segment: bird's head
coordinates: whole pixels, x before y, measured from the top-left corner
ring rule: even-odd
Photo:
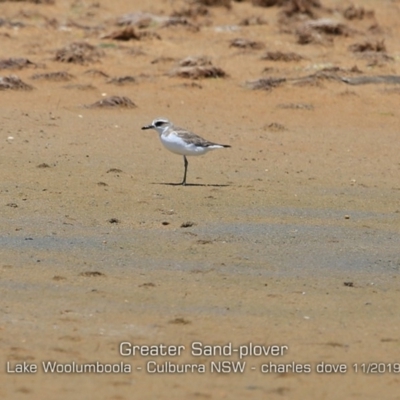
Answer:
[[[153,120],[151,124],[146,126],[144,126],[143,125],[142,130],[150,129],[154,129],[160,132],[162,132],[165,128],[166,127],[171,125],[171,124],[167,119],[163,118],[158,118],[154,120]]]

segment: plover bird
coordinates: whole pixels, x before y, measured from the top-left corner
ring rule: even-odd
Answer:
[[[167,149],[176,154],[182,155],[184,159],[184,176],[181,185],[186,185],[186,179],[188,164],[186,156],[197,156],[205,154],[209,151],[214,149],[227,148],[232,147],[229,145],[217,144],[204,139],[201,137],[185,129],[175,126],[168,120],[164,118],[155,119],[150,125],[142,127],[142,130],[148,129],[152,129],[156,130],[162,143]]]

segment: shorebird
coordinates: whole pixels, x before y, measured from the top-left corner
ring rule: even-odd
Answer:
[[[164,118],[159,118],[154,120],[150,123],[152,124],[142,127],[142,130],[148,129],[152,129],[156,130],[162,143],[167,149],[176,154],[182,155],[184,159],[184,174],[183,179],[180,185],[186,185],[186,180],[188,164],[186,156],[197,156],[205,154],[209,151],[214,149],[227,148],[232,147],[229,145],[219,144],[211,142],[183,128],[176,126],[171,122]]]

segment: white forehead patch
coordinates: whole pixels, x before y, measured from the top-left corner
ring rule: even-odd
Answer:
[[[153,120],[152,125],[155,127],[163,127],[167,125],[170,125],[170,123],[167,119],[163,118],[160,118]]]

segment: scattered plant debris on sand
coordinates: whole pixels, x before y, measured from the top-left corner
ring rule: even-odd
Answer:
[[[132,26],[128,26],[113,32],[107,35],[102,36],[102,39],[108,39],[125,41],[134,40],[140,40],[140,34],[136,32],[135,28]]]
[[[253,90],[271,90],[271,89],[279,86],[285,82],[286,82],[286,78],[278,78],[270,77],[268,78],[262,78],[252,81],[246,82],[246,86]]]
[[[303,12],[309,7],[321,7],[320,0],[252,0],[252,4],[257,6],[266,7],[278,6],[279,7],[295,7],[301,11],[299,12]]]
[[[140,35],[140,40],[153,40],[153,39],[157,40],[161,40],[161,36],[156,32],[152,31],[141,31],[139,37]]]
[[[209,57],[205,56],[189,56],[179,61],[178,65],[182,67],[193,66],[203,66],[212,65],[212,63]]]
[[[280,6],[284,5],[285,1],[286,0],[252,0],[252,4],[256,6],[265,7]]]
[[[207,244],[211,244],[214,242],[211,240],[204,239],[200,239],[196,241],[197,244],[201,244],[203,245]]]
[[[152,282],[148,282],[138,285],[138,287],[143,287],[147,289],[153,287],[157,287],[155,286],[157,285]]]
[[[281,124],[276,122],[273,122],[269,124],[264,126],[263,130],[268,130],[274,132],[278,132],[287,130],[284,125]]]
[[[119,36],[122,38],[114,38],[121,40],[128,40],[132,38],[138,40],[142,37],[142,33],[135,30],[131,30],[132,28],[136,28],[140,30],[153,27],[162,27],[174,25],[190,25],[190,23],[187,19],[182,16],[177,15],[169,16],[161,16],[149,13],[138,12],[132,13],[125,14],[119,17],[116,22],[117,25],[127,27],[121,31],[117,31],[113,34],[109,35]],[[129,39],[124,39],[124,37],[129,37]]]
[[[135,13],[128,13],[121,16],[117,18],[116,24],[120,26],[134,26],[140,29],[147,28],[152,25],[158,24],[164,21],[166,17],[160,17],[150,13],[137,12]]]
[[[341,80],[345,83],[352,85],[375,84],[400,84],[400,75],[380,75],[376,76],[370,76],[348,77],[342,77]]]
[[[284,109],[303,110],[314,110],[314,106],[312,104],[302,103],[286,103],[282,104],[278,104],[277,107],[278,108]]]
[[[96,277],[105,276],[105,274],[97,271],[87,271],[79,274],[79,276],[88,277]]]
[[[336,35],[349,36],[350,32],[349,28],[344,24],[338,21],[328,18],[321,18],[314,20],[310,20],[304,23],[305,28],[313,29],[321,33],[324,33],[330,35]]]
[[[109,96],[94,103],[85,107],[90,108],[133,108],[137,107],[128,97],[114,96]]]
[[[260,16],[250,16],[252,17],[247,17],[241,20],[239,23],[240,26],[248,26],[265,25],[268,23],[266,19],[264,17]]]
[[[176,59],[172,57],[165,56],[161,56],[156,58],[151,61],[151,64],[165,63],[176,62]]]
[[[69,81],[75,78],[73,75],[65,71],[57,71],[59,72],[42,73],[38,73],[31,76],[31,79],[36,80],[41,80],[58,81],[56,82],[63,81]]]
[[[132,26],[127,26],[127,27],[111,33],[108,35],[102,36],[102,39],[121,40],[125,41],[132,40],[155,39],[160,40],[161,36],[158,33],[150,31],[138,31]]]
[[[151,24],[152,20],[152,14],[151,14],[139,12],[137,13],[131,13],[125,14],[117,18],[116,23],[117,25],[121,26],[125,26],[129,25],[132,26],[136,26],[139,28],[145,28],[149,26]]]
[[[356,20],[361,20],[365,18],[372,18],[375,16],[375,12],[372,10],[366,10],[362,7],[358,7],[353,4],[352,4],[345,8],[342,13],[345,19],[352,20],[358,19]]]
[[[96,36],[100,34],[103,30],[104,29],[102,25],[88,25],[72,20],[74,19],[69,18],[67,23],[66,26],[83,30],[87,34],[96,34]],[[54,22],[51,24],[56,25],[58,24]]]
[[[220,68],[213,66],[192,66],[188,67],[181,67],[173,70],[170,74],[172,76],[176,76],[180,77],[193,79],[210,78],[216,78],[227,77],[227,73]]]
[[[314,73],[309,75],[297,78],[291,79],[292,82],[296,85],[302,86],[307,85],[317,85],[323,81],[336,81],[341,82],[343,78],[342,77],[342,73],[353,73],[357,74],[361,72],[357,69],[353,68],[349,70],[344,70],[338,67],[328,67],[330,68],[325,68]]]
[[[26,58],[8,58],[4,59],[0,59],[0,69],[22,69],[28,67],[36,67],[37,65]]]
[[[35,4],[46,4],[51,5],[55,4],[55,0],[0,0],[0,2],[8,1],[11,2],[22,2],[22,1]]]
[[[191,321],[188,320],[184,318],[176,318],[174,319],[169,321],[168,323],[172,324],[176,324],[183,325],[191,324]]]
[[[310,28],[305,26],[302,26],[297,29],[296,33],[297,37],[297,43],[300,44],[304,45],[309,44],[325,44],[328,42],[332,42],[332,39],[326,39],[319,33]]]
[[[182,223],[180,227],[182,228],[186,228],[191,227],[197,225],[193,222],[189,221]]]
[[[89,75],[102,77],[105,78],[109,78],[109,75],[106,73],[100,70],[96,69],[88,69],[90,70],[86,70],[84,73]]]
[[[255,41],[243,38],[237,38],[230,41],[230,47],[235,47],[245,49],[262,49],[265,47],[264,43],[263,43],[259,41]]]
[[[363,72],[357,67],[359,66],[355,65],[348,71],[352,73],[359,74]]]
[[[189,83],[185,82],[180,85],[181,87],[190,88],[201,89],[204,87],[200,84],[195,82],[191,82]]]
[[[385,32],[383,28],[377,23],[373,23],[368,29],[368,32],[374,35],[381,35]]]
[[[164,28],[168,27],[181,26],[185,27],[189,29],[194,32],[198,32],[201,28],[199,26],[191,22],[186,18],[182,17],[170,17],[163,25]]]
[[[104,51],[103,51],[88,43],[84,42],[75,42],[68,45],[61,49],[57,50],[55,57],[55,61],[63,62],[68,63],[72,63],[83,64],[97,61],[104,55]]]
[[[122,86],[123,85],[136,82],[136,79],[132,76],[122,76],[120,77],[116,77],[108,79],[106,83],[109,84],[113,84]]]
[[[304,59],[305,58],[298,54],[293,52],[289,52],[285,53],[280,51],[267,51],[266,54],[261,57],[261,59],[265,60],[274,61],[282,61],[286,62],[295,61],[300,61]]]
[[[321,22],[324,20],[333,20],[326,18],[322,18],[324,10],[329,15],[333,14],[330,10],[326,10],[321,4],[319,0],[288,0],[281,3],[280,5],[284,6],[282,10],[279,14],[278,21],[280,29],[283,33],[293,33],[301,37],[297,39],[300,44],[313,43],[324,43],[323,37],[320,37],[323,29],[329,30],[330,35],[334,29],[340,29],[331,22]],[[326,23],[328,25],[325,29],[323,26],[319,26],[320,31],[318,32],[316,27],[309,26],[309,22],[321,20],[320,22],[316,22],[317,25],[323,25]]]
[[[354,32],[344,24],[338,21],[328,18],[321,18],[319,19],[309,20],[297,26],[295,33],[296,33],[299,45],[300,44],[318,43],[321,44],[332,43],[332,36],[344,36],[346,37],[351,35]]]
[[[357,43],[350,45],[348,49],[353,52],[357,53],[370,52],[386,52],[386,48],[383,38],[382,40],[378,40],[374,42],[368,41],[363,42],[361,43]]]
[[[348,47],[348,50],[352,52],[359,58],[369,60],[369,66],[377,65],[381,63],[389,62],[394,61],[394,58],[390,56],[386,53],[386,46],[383,39],[373,42],[367,41],[360,43],[356,43]]]
[[[101,36],[102,39],[107,39],[124,41],[135,40],[140,41],[138,40],[154,39],[161,40],[161,36],[157,33],[153,31],[137,31],[134,27],[130,26],[125,27],[125,28],[118,30],[106,35]]]
[[[197,17],[201,17],[208,16],[210,13],[207,7],[203,5],[192,5],[188,7],[180,9],[179,11],[174,11],[171,15],[172,18],[181,17],[191,18],[196,19]]]
[[[222,6],[228,8],[226,9],[230,9],[231,7],[231,0],[194,0],[192,1],[196,4],[199,4],[205,6]]]
[[[0,90],[24,90],[28,91],[29,90],[33,90],[33,86],[27,84],[21,80],[18,76],[14,75],[10,75],[8,76],[0,77]]]
[[[63,86],[63,88],[73,90],[83,90],[81,91],[90,90],[95,90],[96,88],[96,87],[90,84],[71,84]]]
[[[207,78],[213,78],[226,77],[228,76],[226,72],[220,68],[214,66],[209,58],[204,56],[194,57],[190,56],[183,59],[178,63],[178,67],[173,69],[170,73],[171,76],[176,76],[186,78],[196,79]]]
[[[307,15],[312,18],[317,18],[318,12],[322,7],[320,0],[283,0],[278,2],[280,4],[276,4],[284,7],[283,11],[283,15],[287,17],[296,17],[300,14]]]
[[[268,7],[277,6],[282,8],[278,15],[279,15],[278,22],[283,32],[292,33],[296,30],[296,25],[301,22],[304,22],[305,18],[317,19],[323,8],[319,0],[252,0],[253,5],[264,7]]]

